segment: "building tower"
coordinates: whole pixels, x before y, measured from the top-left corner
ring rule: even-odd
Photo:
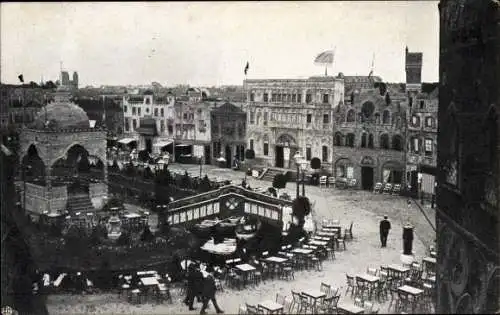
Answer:
[[[75,71],[73,74],[72,86],[74,89],[78,89],[79,84],[78,73]]]

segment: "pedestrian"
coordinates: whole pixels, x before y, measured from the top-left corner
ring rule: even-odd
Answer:
[[[216,286],[215,279],[213,273],[214,272],[208,272],[205,278],[204,278],[202,294],[203,300],[203,305],[200,314],[206,314],[206,310],[210,301],[212,301],[213,304],[218,315],[219,314],[224,313],[222,309],[218,306],[217,301],[215,296],[216,290]]]
[[[193,306],[194,300],[196,293],[195,285],[196,279],[196,273],[195,264],[190,264],[188,267],[187,281],[186,298],[185,297],[184,302],[189,308],[189,310],[196,310]]]
[[[381,247],[386,247],[387,239],[389,231],[391,228],[391,226],[390,221],[389,221],[387,216],[384,216],[384,218],[380,223],[380,233]]]

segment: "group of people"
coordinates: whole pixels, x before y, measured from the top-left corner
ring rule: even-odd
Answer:
[[[210,266],[202,269],[198,263],[193,263],[188,266],[187,275],[187,284],[186,297],[183,302],[189,307],[189,310],[195,310],[194,303],[195,299],[203,305],[200,314],[206,314],[206,310],[211,300],[218,314],[225,312],[218,306],[215,295],[216,291],[216,286],[213,267]]]

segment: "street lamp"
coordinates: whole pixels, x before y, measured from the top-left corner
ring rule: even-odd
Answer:
[[[308,164],[307,160],[306,159],[302,159],[299,163],[300,163],[300,168],[302,172],[302,196],[305,197],[305,172],[307,168]]]
[[[299,177],[302,169],[302,193],[304,197],[305,195],[304,175],[307,167],[307,162],[301,155],[299,151],[298,150],[294,156],[294,160],[296,165],[297,170],[296,187],[296,198],[300,197],[299,196]]]

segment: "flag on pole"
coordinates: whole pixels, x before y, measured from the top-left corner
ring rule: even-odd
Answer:
[[[249,69],[249,63],[248,60],[244,69],[244,73],[246,76]]]
[[[24,79],[23,74],[21,74],[18,76],[18,80],[19,79],[21,83],[24,83]]]

